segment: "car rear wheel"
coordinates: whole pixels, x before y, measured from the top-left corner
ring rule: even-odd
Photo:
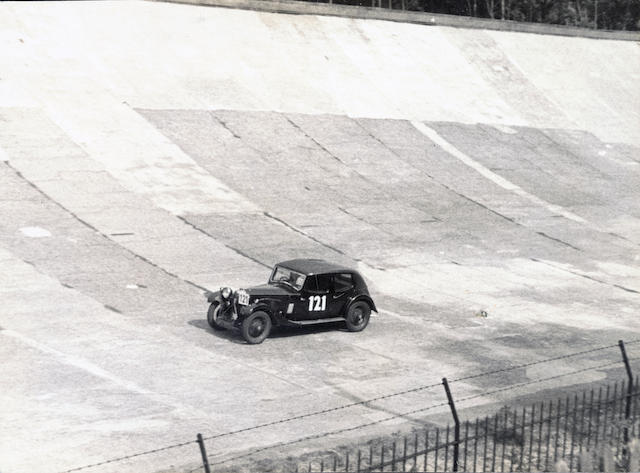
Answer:
[[[241,332],[244,339],[250,344],[258,344],[263,342],[268,336],[272,327],[272,323],[268,313],[261,311],[256,311],[248,317],[242,322]]]
[[[207,320],[209,324],[213,329],[218,330],[224,330],[224,328],[216,322],[219,315],[220,309],[220,304],[217,302],[213,302],[210,306],[207,313]]]
[[[357,301],[349,307],[345,321],[349,331],[354,332],[362,331],[368,324],[370,317],[371,310],[368,304],[363,301]]]

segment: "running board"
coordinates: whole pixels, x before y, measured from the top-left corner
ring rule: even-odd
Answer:
[[[342,317],[332,317],[334,318],[329,318],[309,320],[303,320],[297,321],[291,320],[287,320],[287,322],[294,325],[298,325],[302,326],[307,325],[311,325],[323,323],[336,322],[342,321],[346,320]]]

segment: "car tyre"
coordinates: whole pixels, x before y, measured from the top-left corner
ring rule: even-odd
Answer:
[[[370,317],[371,309],[367,303],[363,301],[358,301],[350,305],[345,319],[346,325],[349,331],[354,332],[362,331],[368,325]]]
[[[216,322],[220,308],[220,303],[214,301],[210,306],[207,313],[207,320],[210,326],[215,330],[224,330],[224,327],[220,325]]]
[[[253,313],[242,322],[241,331],[243,338],[250,344],[260,344],[267,338],[270,333],[272,326],[271,318],[265,311],[257,311]]]

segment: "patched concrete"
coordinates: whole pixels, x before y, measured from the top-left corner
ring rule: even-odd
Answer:
[[[639,92],[632,79],[640,76],[638,44],[301,15],[297,16],[144,2],[4,4],[0,8],[0,143],[0,351],[3,358],[0,398],[0,470],[24,472],[47,466],[58,471],[195,438],[196,432],[212,435],[440,381],[634,338],[640,333],[640,227]],[[247,347],[237,336],[208,329],[203,291],[228,284],[236,287],[265,281],[274,261],[306,256],[326,258],[361,269],[381,310],[364,333],[351,334],[336,326],[299,330],[278,330],[263,345]],[[446,419],[444,411],[402,417],[408,406],[419,409],[445,400],[439,388],[216,440],[208,446],[215,463],[269,445],[399,415],[394,421],[265,454],[286,456]],[[453,384],[458,397],[620,359],[615,347],[591,355]],[[484,397],[459,406],[462,413],[488,413],[507,399],[545,389],[562,390],[623,375],[619,366]],[[151,471],[196,468],[199,452],[194,445],[103,467],[101,471]]]

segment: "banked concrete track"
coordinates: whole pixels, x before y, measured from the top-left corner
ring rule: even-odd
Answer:
[[[59,471],[194,438],[197,432],[209,435],[457,377],[636,338],[640,333],[640,87],[640,49],[636,43],[263,13],[160,3],[3,3],[0,7],[0,461],[0,472]],[[324,257],[357,266],[367,278],[381,311],[364,333],[354,335],[338,329],[279,332],[260,346],[246,346],[234,337],[212,333],[206,326],[202,289],[265,281],[269,266],[282,258]],[[250,449],[363,423],[444,400],[437,389],[214,441],[209,446],[213,463]],[[454,384],[457,397],[617,360],[616,349]],[[154,471],[198,466],[196,444],[90,471]],[[592,371],[473,401],[487,409],[519,394],[623,376],[619,369]],[[298,453],[410,426],[420,415],[295,446]],[[482,308],[490,314],[486,319],[474,316]]]

